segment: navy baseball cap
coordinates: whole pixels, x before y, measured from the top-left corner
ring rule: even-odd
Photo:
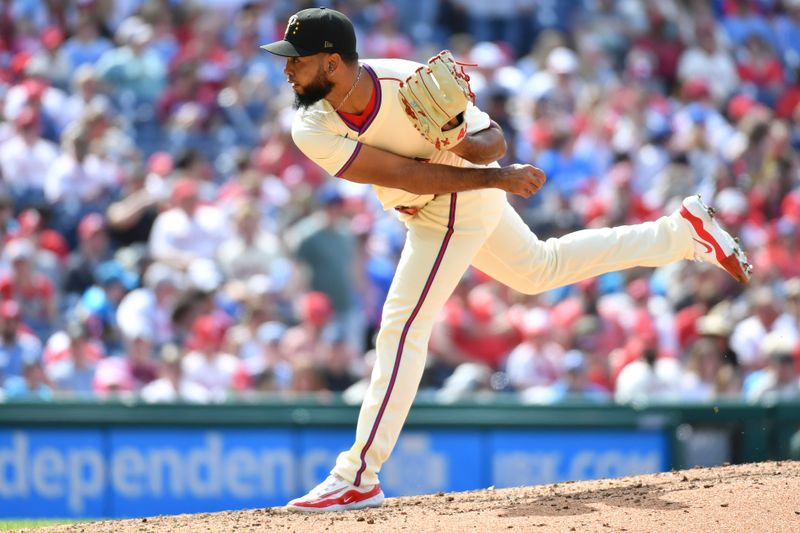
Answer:
[[[355,31],[351,21],[343,14],[335,10],[322,7],[302,10],[289,18],[283,39],[260,47],[277,56],[292,57],[307,56],[319,53],[331,53],[352,54],[356,53],[356,40]]]

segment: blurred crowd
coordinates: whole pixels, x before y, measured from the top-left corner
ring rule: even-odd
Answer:
[[[297,0],[0,0],[0,389],[5,400],[134,397],[150,402],[217,402],[266,394],[343,393],[346,400],[358,404],[368,383],[382,307],[406,231],[394,213],[383,212],[368,187],[331,178],[304,157],[291,142],[292,96],[279,61],[257,47],[281,37],[289,15],[314,3]],[[530,162],[547,172],[548,185],[532,199],[511,201],[542,240],[584,228],[636,223],[670,213],[686,195],[701,193],[750,254],[756,272],[749,286],[737,285],[724,271],[693,262],[613,273],[536,296],[521,296],[473,269],[462,280],[434,328],[420,394],[448,402],[484,394],[513,393],[530,403],[739,399],[758,402],[800,398],[800,0],[492,0],[341,0],[324,3],[348,14],[357,26],[360,57],[400,57],[423,61],[444,47],[468,63],[477,101],[504,129],[510,149],[502,162]]]

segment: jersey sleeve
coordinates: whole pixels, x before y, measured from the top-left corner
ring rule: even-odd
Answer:
[[[304,154],[331,175],[339,177],[346,171],[358,154],[362,145],[357,141],[338,134],[325,128],[319,121],[304,119],[299,112],[294,121],[292,127],[292,137],[295,143]]]
[[[471,102],[468,102],[465,112],[465,119],[467,123],[467,134],[472,134],[489,128],[491,124],[491,120],[488,114],[480,109]]]

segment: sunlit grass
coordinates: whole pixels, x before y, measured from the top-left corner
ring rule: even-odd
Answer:
[[[34,528],[48,526],[70,524],[80,522],[84,522],[85,520],[53,519],[49,519],[45,520],[0,520],[0,531],[7,531],[25,528]]]

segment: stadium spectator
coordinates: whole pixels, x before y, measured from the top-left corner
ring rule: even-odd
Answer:
[[[171,321],[171,316],[181,281],[178,273],[166,265],[159,263],[153,263],[147,268],[143,280],[143,287],[134,290],[126,295],[121,301],[117,310],[116,321],[123,334],[129,337],[135,336],[140,328],[145,327],[152,332],[155,345],[160,346],[170,341],[173,333],[173,327]]]
[[[327,178],[326,174],[317,166],[304,157],[291,139],[291,115],[285,112],[278,115],[275,121],[265,135],[262,143],[254,148],[253,155],[253,161],[256,169],[267,175],[273,175],[278,177],[289,187],[293,189],[304,184],[315,189],[321,185]]]
[[[287,389],[293,377],[292,365],[283,348],[283,340],[288,329],[285,324],[275,321],[269,321],[260,325],[256,333],[256,344],[251,352],[244,359],[244,366],[249,377],[253,389],[263,392],[268,391],[282,391]]]
[[[147,403],[172,403],[177,402],[200,403],[209,403],[212,397],[208,390],[201,385],[186,379],[183,375],[181,359],[182,355],[180,347],[173,344],[167,344],[161,348],[159,358],[160,358],[157,378],[144,386],[141,391],[141,399]]]
[[[183,37],[180,26],[181,10],[165,9],[163,5],[158,2],[143,2],[138,11],[144,21],[151,25],[153,32],[152,38],[147,47],[157,53],[165,65],[169,65],[179,48],[179,43]]]
[[[228,237],[227,222],[222,212],[213,205],[201,205],[199,199],[200,185],[195,178],[183,177],[175,183],[171,196],[173,207],[163,212],[155,219],[149,239],[150,250],[153,258],[180,270],[186,270],[192,262],[199,259],[213,259],[220,244]]]
[[[272,272],[274,263],[284,257],[281,244],[276,236],[263,230],[260,225],[261,217],[259,206],[256,200],[243,201],[237,206],[233,215],[235,226],[235,235],[231,238],[224,241],[219,247],[217,253],[218,262],[227,279],[233,279],[246,280],[252,276],[260,274],[269,276]]]
[[[272,312],[259,299],[249,298],[243,302],[243,308],[240,321],[227,330],[224,345],[227,352],[235,355],[244,360],[257,355],[261,348],[258,334],[260,327],[274,317]],[[278,340],[283,337],[284,330],[279,336]],[[273,324],[279,324],[285,328],[279,321]]]
[[[66,132],[62,141],[62,153],[51,165],[44,180],[44,191],[46,200],[55,207],[55,225],[60,229],[71,244],[75,243],[75,233],[80,220],[87,214],[93,212],[104,212],[110,200],[111,189],[117,185],[118,171],[114,165],[100,154],[92,153],[88,130],[73,129]]]
[[[214,401],[223,401],[236,389],[242,389],[246,383],[246,374],[239,358],[231,354],[223,352],[222,348],[225,332],[225,327],[218,318],[212,315],[204,315],[197,318],[192,327],[192,334],[188,341],[190,350],[183,358],[181,363],[183,375],[187,381],[203,387]]]
[[[323,292],[311,291],[300,296],[296,304],[296,315],[299,323],[288,330],[282,340],[283,349],[289,354],[301,356],[314,356],[322,342],[322,335],[326,327],[330,327],[333,311],[330,299]]]
[[[209,158],[212,154],[210,152],[204,151],[202,147],[195,146],[193,147],[185,147],[167,152],[167,155],[172,154],[172,168],[168,170],[165,169],[157,173],[164,175],[173,174],[175,179],[168,176],[167,180],[170,184],[169,190],[174,191],[174,187],[183,177],[195,179],[197,187],[197,195],[202,204],[212,205],[217,195],[217,184],[213,180],[215,170]],[[154,177],[155,169],[147,178]],[[151,182],[148,178],[148,188]],[[168,168],[166,164],[163,165]]]
[[[50,216],[46,208],[29,208],[19,213],[16,226],[11,239],[26,239],[32,243],[37,250],[35,260],[36,268],[44,273],[51,274],[52,279],[61,279],[61,267],[70,254],[69,244],[60,232],[52,228],[47,227],[48,222],[44,218]]]
[[[710,313],[698,319],[696,327],[697,334],[702,338],[706,338],[712,341],[715,345],[714,350],[720,354],[725,364],[729,364],[735,367],[739,366],[739,358],[735,351],[730,347],[730,337],[732,333],[732,320],[728,312],[722,310],[716,311],[712,309]]]
[[[3,242],[10,240],[11,234],[16,228],[16,221],[14,218],[14,210],[13,199],[6,193],[0,191],[0,240]]]
[[[747,380],[744,391],[747,401],[755,403],[762,402],[792,401],[800,398],[800,380],[797,375],[794,353],[797,349],[798,342],[785,337],[778,332],[771,332],[763,338],[760,347],[761,357],[767,361],[767,367],[755,373]]]
[[[523,336],[522,342],[511,351],[505,364],[505,371],[508,376],[510,383],[516,390],[523,390],[529,387],[543,387],[553,384],[560,376],[560,367],[564,352],[562,347],[551,340],[552,323],[547,310],[540,308],[532,308],[525,313],[520,326]]]
[[[335,392],[342,392],[355,382],[358,371],[359,358],[353,346],[349,343],[344,331],[337,326],[327,328],[323,333],[321,345],[315,355],[327,390]]]
[[[364,52],[369,57],[406,58],[413,54],[413,45],[409,37],[400,32],[397,23],[396,13],[392,6],[384,4],[377,8],[378,13],[374,29],[364,37]]]
[[[115,38],[120,47],[108,50],[97,60],[96,65],[99,75],[112,90],[114,95],[123,107],[130,111],[140,108],[140,104],[153,104],[161,93],[166,84],[166,67],[159,55],[147,47],[153,33],[151,26],[138,17],[130,17],[121,23],[116,32]]]
[[[342,394],[342,398],[344,402],[350,405],[360,405],[365,397],[370,381],[370,377],[372,373],[376,359],[377,354],[374,349],[369,351],[364,355],[361,367],[360,379],[348,387]]]
[[[202,120],[205,127],[209,125],[216,110],[216,91],[211,87],[202,84],[198,76],[198,65],[181,60],[177,65],[166,90],[159,98],[156,104],[157,117],[163,122],[167,122],[184,104],[195,103],[202,109]]]
[[[66,99],[62,113],[64,120],[67,124],[73,124],[78,121],[83,119],[87,110],[92,106],[103,107],[105,108],[111,105],[107,97],[100,92],[99,82],[100,81],[94,68],[90,63],[77,68],[72,75],[72,93]]]
[[[750,294],[750,315],[735,326],[731,339],[731,346],[739,356],[739,361],[746,373],[761,369],[768,363],[766,353],[762,348],[762,344],[767,336],[773,332],[791,340],[798,338],[798,325],[792,318],[782,312],[781,302],[769,287],[759,287]]]
[[[786,219],[780,219],[771,224],[766,230],[766,244],[753,255],[753,263],[755,268],[759,268],[764,274],[765,278],[772,279],[789,279],[800,275],[800,266],[796,259],[800,253],[798,249],[797,226]]]
[[[85,65],[94,65],[107,52],[112,49],[112,43],[101,35],[96,20],[86,12],[82,10],[75,24],[74,33],[65,42],[62,48],[68,62],[76,70]]]
[[[75,321],[69,324],[65,332],[52,338],[48,343],[47,365],[45,369],[46,375],[53,384],[59,397],[80,397],[89,398],[93,396],[95,374],[98,362],[105,354],[99,353],[95,344],[91,342],[89,332],[85,325]],[[58,350],[57,343],[67,341],[63,350]]]
[[[148,242],[152,227],[159,213],[160,196],[150,191],[146,186],[147,176],[143,167],[137,166],[126,175],[119,199],[110,204],[106,212],[110,233],[116,243],[122,247]]]
[[[294,394],[305,394],[326,392],[326,386],[322,370],[316,365],[312,359],[302,355],[292,360],[292,377],[288,392]]]
[[[487,284],[474,287],[467,294],[464,302],[452,298],[445,308],[441,319],[435,324],[431,348],[440,359],[454,368],[462,363],[471,362],[480,363],[492,369],[498,369],[509,353],[521,340],[518,330],[511,325],[507,318],[508,307],[495,293],[494,288]]]
[[[23,373],[23,368],[27,362],[38,361],[42,358],[42,344],[36,336],[27,331],[21,321],[22,316],[19,304],[13,300],[4,300],[0,305],[0,386],[8,377],[15,376],[20,377]]]
[[[71,317],[64,328],[54,333],[48,338],[43,351],[43,362],[46,369],[65,361],[80,359],[92,362],[96,362],[105,358],[107,354],[105,347],[92,329],[92,325],[87,319],[80,317]],[[81,352],[80,356],[76,357],[75,352]]]
[[[712,339],[708,338],[700,338],[692,344],[688,351],[684,374],[681,378],[680,387],[681,399],[694,402],[706,402],[719,397],[734,397],[742,387],[738,380],[730,382],[728,377],[736,375],[731,365],[724,360],[724,355]]]
[[[155,379],[157,374],[157,367],[153,341],[153,332],[144,327],[139,331],[125,338],[125,350],[124,352],[126,361],[135,389],[139,390],[146,385]]]
[[[130,369],[124,357],[116,355],[102,359],[96,367],[93,388],[97,398],[105,400],[132,398],[135,393],[135,383],[131,374]]]
[[[13,121],[16,133],[11,138],[0,144],[0,173],[2,173],[3,185],[14,200],[16,206],[21,209],[42,202],[44,198],[44,188],[45,180],[50,168],[59,156],[59,149],[54,143],[41,137],[40,133],[39,118],[35,110],[31,106],[21,110]]]
[[[735,64],[730,53],[719,44],[719,39],[713,22],[708,19],[697,21],[695,32],[695,44],[686,49],[681,56],[678,67],[678,78],[684,83],[693,80],[703,80],[711,92],[716,103],[720,104],[736,90],[739,81]]]
[[[789,321],[794,321],[795,324],[800,324],[800,277],[795,277],[785,281],[783,285],[783,293],[786,298],[786,319]]]
[[[759,35],[752,33],[746,39],[744,52],[737,65],[738,75],[745,89],[749,89],[754,92],[760,102],[773,108],[784,84],[784,70],[780,60],[776,55],[769,42]]]
[[[647,3],[645,7],[647,11],[648,30],[636,37],[635,46],[651,55],[655,63],[654,70],[650,73],[656,79],[663,82],[665,91],[673,88],[675,84],[680,56],[683,50],[684,45],[681,40],[675,21],[670,19],[667,13],[669,8],[656,3]]]
[[[571,114],[576,108],[578,96],[582,87],[582,81],[575,75],[579,67],[579,60],[574,51],[564,46],[553,48],[548,54],[546,61],[546,67],[529,78],[522,89],[522,95],[535,106],[535,118],[539,119],[556,118]]]
[[[616,402],[623,404],[642,402],[672,400],[680,399],[680,388],[681,368],[676,359],[672,358],[658,358],[655,350],[651,347],[644,347],[639,358],[624,367],[617,378],[614,398]]]
[[[774,28],[776,45],[781,57],[782,62],[791,68],[795,68],[800,65],[800,1],[796,0],[783,0],[783,5],[785,13],[778,15],[774,23]]]
[[[473,398],[477,395],[487,391],[491,391],[491,383],[492,369],[485,364],[474,362],[464,362],[455,367],[452,373],[444,381],[441,387],[436,393],[434,397],[441,402],[446,403]]]
[[[81,220],[77,228],[78,240],[78,249],[72,253],[67,262],[64,290],[69,294],[82,294],[90,287],[95,284],[95,270],[102,262],[110,259],[108,237],[104,220],[100,214],[90,213]]]
[[[257,72],[259,76],[264,76],[262,80],[268,90],[274,90],[280,81],[281,75],[275,63],[265,59],[263,55],[258,53],[258,47],[260,43],[265,42],[273,36],[275,29],[274,11],[265,9],[265,5],[254,2],[248,2],[241,6],[241,10],[237,13],[233,27],[223,29],[228,35],[228,42],[231,44],[228,57],[229,61],[229,67],[244,76]]]
[[[757,3],[751,0],[733,0],[724,3],[722,25],[728,38],[735,46],[740,47],[747,44],[748,39],[754,36],[768,43],[772,42],[774,35],[773,31],[768,22],[759,11]]]
[[[562,373],[560,378],[550,386],[529,388],[521,393],[521,397],[524,402],[542,404],[549,404],[573,401],[579,401],[601,403],[611,400],[608,391],[590,381],[587,370],[585,354],[578,350],[569,350],[564,355],[560,363]]]
[[[571,121],[562,119],[557,121],[553,127],[551,145],[538,156],[536,163],[548,176],[548,180],[558,194],[568,198],[588,189],[592,186],[592,181],[595,177],[591,163],[585,155],[578,153],[575,149],[575,133]]]
[[[48,401],[53,400],[53,392],[47,380],[39,360],[31,360],[24,363],[21,376],[13,376],[5,380],[3,391],[6,400],[11,401],[29,401],[33,400]]]
[[[58,26],[48,26],[41,32],[41,42],[42,46],[37,52],[33,54],[30,60],[29,67],[38,71],[44,72],[50,84],[62,90],[67,90],[73,67],[71,62],[61,45],[64,39],[63,31]]]
[[[57,295],[57,290],[52,281],[40,273],[35,268],[36,248],[27,239],[17,239],[5,246],[4,255],[11,266],[10,271],[0,275],[0,297],[4,300],[14,300],[20,304],[22,320],[29,327],[41,338],[50,334],[59,321]]]
[[[98,265],[94,272],[95,284],[88,288],[82,295],[76,307],[77,314],[86,316],[87,322],[95,324],[99,331],[99,335],[109,352],[115,352],[121,348],[121,336],[117,322],[117,310],[124,296],[137,285],[136,276],[126,271],[116,260],[109,260]]]
[[[54,142],[58,141],[65,124],[62,113],[66,96],[64,92],[50,85],[46,78],[46,73],[35,65],[26,60],[24,70],[25,78],[11,87],[5,96],[4,116],[15,121],[25,109],[30,109],[35,113],[40,132],[43,138]]]
[[[344,196],[333,182],[321,186],[317,193],[317,197],[321,210],[299,222],[292,229],[294,234],[292,238],[295,255],[309,270],[310,286],[311,290],[324,293],[331,302],[333,314],[332,319],[337,325],[345,330],[349,342],[360,349],[364,327],[355,298],[356,288],[357,241],[345,221],[346,208]]]

